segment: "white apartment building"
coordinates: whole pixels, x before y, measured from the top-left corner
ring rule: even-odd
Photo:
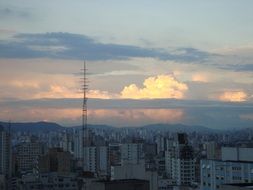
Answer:
[[[223,184],[240,183],[253,183],[253,148],[249,148],[227,147],[222,147],[221,160],[210,160],[212,159],[201,160],[201,190],[216,190],[220,189]]]
[[[108,147],[104,146],[88,146],[90,147],[85,147],[84,149],[86,153],[85,155],[87,159],[86,158],[86,163],[85,167],[87,167],[83,170],[88,171],[94,173],[95,173],[100,176],[105,176],[109,175],[110,170],[109,163],[109,156]]]
[[[137,143],[129,143],[125,144],[121,144],[121,150],[120,148],[121,154],[121,164],[128,163],[134,164],[138,164],[143,157],[143,144]]]

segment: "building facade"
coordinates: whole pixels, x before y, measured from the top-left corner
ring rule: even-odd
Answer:
[[[233,147],[222,147],[221,152],[221,160],[210,160],[212,159],[201,160],[201,186],[202,190],[216,190],[221,189],[221,186],[225,184],[240,183],[253,183],[253,148]]]
[[[128,143],[124,144],[121,144],[121,164],[125,163],[138,164],[143,157],[143,144],[139,143]]]
[[[165,165],[166,173],[168,178],[172,179],[172,185],[190,185],[194,183],[195,181],[195,162],[193,148],[189,145],[188,144],[187,135],[185,134],[177,134],[176,140],[171,142],[167,144],[167,149],[165,152]]]
[[[19,172],[23,173],[32,172],[34,168],[38,165],[38,160],[41,155],[42,155],[43,151],[43,147],[41,143],[37,142],[25,142],[18,144],[16,147],[17,154],[16,155],[18,170]]]
[[[221,188],[221,185],[225,184],[236,183],[248,183],[253,182],[253,162],[228,161],[216,160],[201,160],[201,189],[204,190],[217,190]]]
[[[85,150],[87,159],[85,171],[88,171],[93,173],[99,176],[105,176],[109,175],[110,171],[109,158],[109,154],[108,147],[106,146],[88,146],[90,147],[85,147],[84,150]]]
[[[10,177],[11,175],[11,163],[12,159],[11,154],[11,140],[10,133],[3,128],[5,127],[0,126],[0,174],[5,175],[3,176]]]

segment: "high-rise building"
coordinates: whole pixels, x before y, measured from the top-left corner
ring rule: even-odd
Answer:
[[[17,161],[18,171],[22,173],[27,173],[33,172],[34,168],[38,165],[38,160],[40,155],[41,156],[43,152],[43,147],[42,143],[36,142],[25,142],[18,144],[16,147],[16,157]]]
[[[100,146],[98,147],[97,148],[97,152],[98,166],[97,171],[100,176],[108,176],[110,172],[109,155],[108,147],[106,146]]]
[[[216,142],[212,141],[213,142],[208,142],[205,144],[206,148],[206,153],[207,159],[219,159],[220,157],[220,148]]]
[[[82,135],[80,130],[74,130],[74,158],[78,160],[81,160],[82,158]]]
[[[249,148],[227,147],[222,147],[221,152],[222,150],[222,155],[221,160],[217,160],[209,159],[201,160],[201,190],[216,190],[221,189],[221,186],[225,184],[253,183],[253,148]]]
[[[159,152],[164,152],[165,151],[166,143],[165,145],[166,141],[165,137],[159,135],[159,136],[156,137],[155,141],[157,145],[157,154],[161,153]]]
[[[87,138],[85,135],[84,139],[83,138],[82,130],[77,129],[77,130],[74,131],[74,158],[79,159],[77,160],[82,160],[83,156],[84,156],[83,153],[83,149],[82,151],[83,146],[83,139],[85,142],[86,142],[86,146],[89,147],[91,146],[92,142],[91,143],[92,139],[92,131],[90,130],[86,131],[88,132],[84,134],[87,135]]]
[[[193,148],[188,144],[187,135],[183,133],[179,133],[176,137],[176,140],[172,142],[168,143],[167,149],[165,152],[165,163],[166,173],[169,178],[171,178],[175,185],[191,185],[195,180],[195,162]]]
[[[86,152],[87,160],[85,171],[88,171],[98,175],[99,176],[105,176],[109,175],[110,170],[109,159],[109,154],[108,147],[106,146],[89,146],[84,148]]]
[[[72,171],[73,162],[72,161],[72,155],[67,151],[62,150],[64,149],[58,148],[52,148],[50,149],[49,149],[48,153],[42,156],[40,156],[38,164],[39,166],[39,170],[41,173],[50,172],[66,173]]]
[[[87,158],[86,163],[86,167],[88,168],[84,168],[84,171],[88,171],[94,173],[98,172],[97,171],[97,164],[98,166],[97,159],[97,147],[93,146],[88,146],[90,147],[84,147],[84,152],[85,150]]]
[[[60,142],[60,148],[61,148],[65,151],[67,151],[71,153],[73,153],[73,136],[65,131],[63,134],[62,139]]]
[[[122,164],[127,163],[135,164],[139,163],[141,159],[143,159],[144,156],[143,151],[143,144],[141,143],[128,143],[126,144],[122,144],[121,147],[121,162]]]
[[[10,133],[9,131],[4,129],[4,127],[0,126],[0,174],[5,175],[3,176],[10,177],[11,175],[11,160],[12,162],[11,153],[11,142]]]
[[[120,165],[121,163],[121,150],[120,152],[121,147],[120,149],[121,144],[117,143],[111,143],[113,144],[109,144],[109,161],[111,166],[113,166]]]

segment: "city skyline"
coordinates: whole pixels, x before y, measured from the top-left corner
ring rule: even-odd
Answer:
[[[252,1],[247,0],[243,2],[225,0],[221,1],[157,1],[120,2],[111,0],[106,2],[92,1],[77,1],[73,3],[66,1],[13,1],[1,2],[0,16],[4,19],[0,20],[0,63],[1,67],[0,94],[0,120],[11,120],[15,122],[38,121],[51,121],[70,126],[80,123],[81,119],[81,100],[82,94],[78,92],[80,85],[76,74],[82,67],[84,56],[87,62],[89,85],[88,98],[88,110],[89,123],[119,126],[137,126],[155,123],[182,123],[192,125],[203,125],[213,128],[235,128],[252,127],[253,117],[253,45],[252,6]]]

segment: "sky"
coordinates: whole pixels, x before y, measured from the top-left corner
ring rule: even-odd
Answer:
[[[130,1],[114,0],[78,0],[74,2],[65,0],[44,1],[32,0],[10,0],[0,2],[0,120],[17,122],[38,121],[45,121],[56,122],[65,126],[77,125],[81,123],[81,99],[79,74],[85,58],[87,64],[89,85],[88,92],[88,122],[94,124],[106,124],[118,127],[127,126],[138,126],[157,123],[179,123],[191,125],[201,125],[213,128],[223,129],[253,127],[253,24],[252,0],[239,1],[235,0],[179,0],[175,1],[149,0]]]

